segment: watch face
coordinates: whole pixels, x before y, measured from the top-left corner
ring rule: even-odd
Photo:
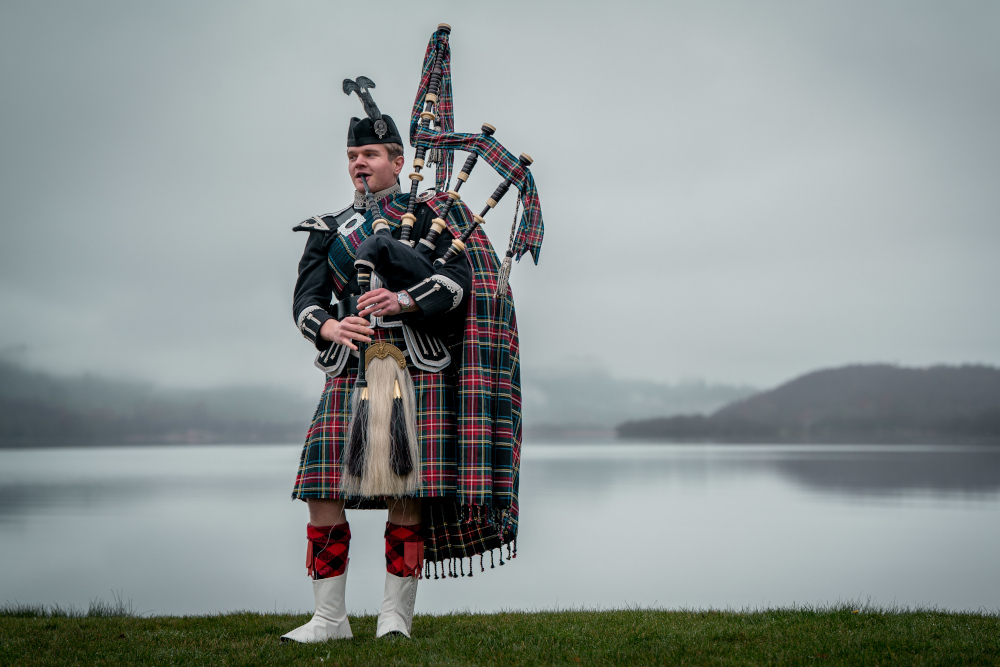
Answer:
[[[399,292],[397,295],[397,299],[400,306],[404,308],[409,307],[412,303],[410,296],[405,292]]]

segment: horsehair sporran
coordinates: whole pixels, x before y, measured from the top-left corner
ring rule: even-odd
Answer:
[[[376,496],[401,496],[414,494],[420,487],[420,455],[416,427],[415,389],[407,368],[401,368],[394,357],[388,356],[384,358],[372,357],[367,365],[366,376],[368,383],[368,419],[363,471],[361,476],[354,475],[352,470],[342,477],[341,490],[351,495]],[[398,382],[401,393],[410,458],[415,464],[410,474],[404,476],[396,475],[391,466],[391,418],[395,387]],[[349,461],[353,452],[348,451],[347,455]]]

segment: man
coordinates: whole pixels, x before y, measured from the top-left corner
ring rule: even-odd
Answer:
[[[338,212],[312,218],[294,228],[310,233],[299,266],[292,311],[300,331],[321,352],[316,364],[327,373],[327,381],[302,454],[293,497],[306,500],[309,512],[307,569],[313,581],[316,610],[310,622],[282,636],[283,641],[311,642],[353,637],[344,607],[350,533],[345,508],[389,508],[385,537],[387,568],[384,598],[377,625],[377,636],[395,633],[410,636],[417,582],[423,565],[422,499],[455,498],[458,478],[457,379],[468,297],[472,291],[473,271],[468,257],[457,257],[428,278],[391,290],[386,279],[376,272],[370,289],[359,296],[355,313],[351,297],[361,292],[354,263],[360,244],[373,234],[371,223],[393,202],[406,201],[397,182],[404,163],[402,139],[392,118],[377,111],[369,95],[363,99],[368,118],[350,120],[347,144],[348,170],[356,191],[354,204]],[[350,486],[350,471],[343,463],[352,416],[351,397],[360,371],[359,343],[395,352],[403,366],[404,391],[411,391],[406,415],[412,412],[419,460],[402,495],[379,487]],[[425,202],[416,205],[412,239],[423,239],[436,215]],[[431,259],[444,255],[454,236],[446,229],[436,239]],[[372,212],[365,196],[366,182],[379,209]],[[401,227],[393,219],[392,238],[399,238]],[[482,549],[461,551],[460,558],[482,553]],[[503,544],[495,538],[488,548]]]

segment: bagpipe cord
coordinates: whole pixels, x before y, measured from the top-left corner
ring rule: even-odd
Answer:
[[[498,298],[506,294],[511,269],[514,244],[518,223],[518,216],[520,204],[520,196],[516,200],[515,211],[509,239],[508,247],[499,269],[497,285],[496,291],[493,297]]]

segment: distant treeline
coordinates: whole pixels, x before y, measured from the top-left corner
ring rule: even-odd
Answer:
[[[315,406],[314,401],[285,392],[261,388],[241,388],[202,390],[164,390],[143,383],[111,380],[90,376],[59,378],[0,360],[0,446],[17,447],[40,445],[87,445],[141,443],[205,443],[302,442]]]
[[[855,365],[809,373],[773,389],[730,404],[709,415],[684,415],[626,422],[616,427],[619,437],[630,439],[651,439],[680,441],[841,443],[924,442],[1000,442],[1000,369],[979,365],[905,368],[889,365]]]

